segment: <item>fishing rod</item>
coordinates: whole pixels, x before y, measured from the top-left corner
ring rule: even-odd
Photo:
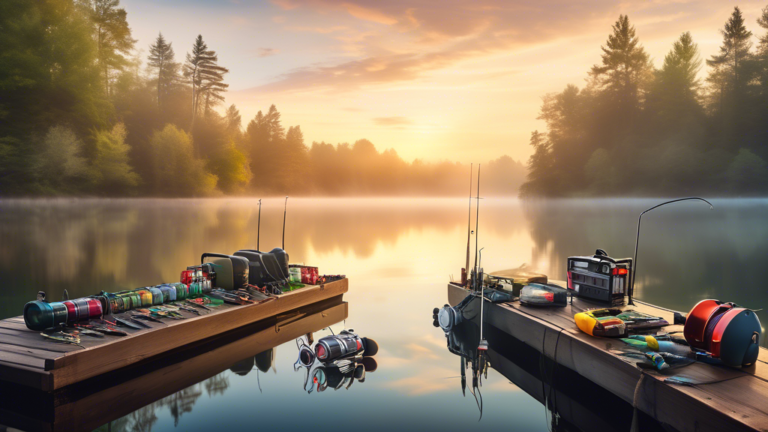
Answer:
[[[471,225],[471,203],[472,199],[471,195],[472,187],[473,163],[470,167],[471,169],[470,176],[469,197],[468,220],[468,228],[467,232],[468,234],[467,247],[465,269],[465,273],[469,272],[470,250]]]
[[[260,250],[259,246],[260,234],[260,224],[261,204],[261,199],[259,199],[258,204],[259,209],[258,212],[257,234],[257,246],[256,251]]]
[[[707,203],[712,210],[713,205],[705,199],[698,197],[686,197],[667,201],[654,206],[644,211],[640,214],[638,219],[636,240],[634,256],[632,264],[632,268],[631,283],[628,292],[628,305],[634,305],[633,301],[635,278],[637,266],[638,252],[641,222],[641,220],[643,215],[659,207],[677,202],[691,200],[698,200]]]
[[[477,192],[476,201],[477,199],[476,209],[477,213],[476,218],[476,228],[475,232],[476,240],[476,249],[474,265],[475,279],[475,289],[477,286],[478,254],[479,225],[479,201],[481,198],[479,197],[480,185],[480,170],[481,166],[479,163],[478,168],[478,173]]]
[[[285,199],[284,216],[283,226],[282,237],[282,248],[284,251],[285,247],[284,245],[285,233],[286,216],[287,212],[287,202],[289,197],[287,195]]]

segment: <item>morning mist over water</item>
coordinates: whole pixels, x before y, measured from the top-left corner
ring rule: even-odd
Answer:
[[[60,298],[65,288],[72,297],[175,281],[186,266],[199,261],[201,252],[227,253],[256,246],[258,199],[114,199],[56,199],[52,200],[5,200],[0,203],[0,230],[3,240],[0,264],[4,278],[2,317],[16,316],[26,302],[43,289],[53,300]],[[380,313],[387,305],[417,315],[427,313],[435,299],[443,298],[446,281],[459,278],[466,254],[467,199],[451,198],[298,198],[289,200],[285,245],[292,262],[314,263],[323,274],[347,274],[353,287],[348,295],[353,305],[349,317]],[[699,299],[718,298],[755,308],[768,301],[762,286],[768,271],[761,263],[768,249],[768,227],[764,222],[768,214],[768,199],[715,199],[712,211],[704,203],[690,202],[669,206],[643,217],[636,294],[639,299],[684,312]],[[480,247],[484,247],[482,265],[488,272],[527,264],[557,280],[565,280],[565,261],[568,256],[592,254],[599,247],[616,257],[632,257],[638,213],[661,200],[649,199],[549,200],[531,202],[489,197],[480,202]],[[260,248],[280,247],[284,198],[263,199]],[[425,302],[402,302],[398,293],[409,293]]]

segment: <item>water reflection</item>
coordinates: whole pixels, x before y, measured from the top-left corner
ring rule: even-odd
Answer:
[[[341,331],[338,335],[334,334],[322,338],[312,347],[313,340],[312,335],[295,339],[299,356],[294,366],[295,371],[302,370],[304,374],[304,389],[309,395],[316,389],[318,393],[323,392],[329,388],[336,390],[343,388],[347,390],[356,382],[365,383],[366,374],[373,372],[378,368],[378,364],[373,356],[378,352],[379,348],[377,343],[371,339],[359,337],[352,329]]]
[[[229,386],[229,380],[225,374],[219,374],[167,397],[150,404],[114,421],[108,423],[97,429],[99,431],[125,432],[151,431],[158,420],[158,411],[167,409],[174,420],[174,426],[178,426],[181,416],[186,413],[191,413],[195,405],[204,392],[210,397],[223,394]]]

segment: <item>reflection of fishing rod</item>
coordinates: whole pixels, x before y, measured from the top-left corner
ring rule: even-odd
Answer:
[[[468,231],[467,229],[468,236],[466,258],[465,269],[465,273],[469,273],[470,249],[471,223],[471,201],[472,199],[471,194],[472,188],[472,184],[473,164],[471,164],[470,180],[469,193],[469,198],[468,221]]]
[[[262,199],[259,199],[258,204],[259,208],[258,215],[257,234],[257,246],[256,251],[260,250],[259,246],[260,232],[260,223],[261,203]]]
[[[634,305],[633,300],[635,277],[637,265],[641,220],[644,214],[664,205],[687,200],[698,200],[709,204],[711,210],[714,206],[708,201],[699,197],[688,197],[667,201],[654,206],[642,212],[638,219],[636,240],[634,258],[633,257],[632,268],[631,283],[628,292],[628,305]]]
[[[284,216],[283,226],[282,239],[282,248],[284,251],[285,247],[284,245],[285,231],[286,218],[287,210],[287,205],[288,197],[287,195],[285,199]]]
[[[478,348],[479,354],[477,355],[481,355],[481,352],[487,351],[488,347],[487,341],[483,338],[484,316],[484,308],[483,306],[485,301],[484,294],[483,281],[481,280],[479,281],[480,287],[480,299],[481,303],[480,326],[480,340]],[[479,250],[480,258],[480,264],[481,266],[482,252],[483,248]],[[479,271],[482,272],[482,267],[479,267]],[[478,273],[478,279],[480,276]]]

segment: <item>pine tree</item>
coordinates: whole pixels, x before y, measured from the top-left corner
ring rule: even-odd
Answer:
[[[529,159],[527,181],[520,188],[520,197],[543,196],[554,194],[552,181],[555,175],[553,156],[551,143],[547,140],[545,135],[537,131],[531,133],[530,144],[534,148],[534,152]]]
[[[242,121],[240,113],[236,106],[233,103],[227,110],[225,114],[226,128],[227,131],[230,136],[236,136],[241,133]]]
[[[267,124],[269,136],[269,140],[272,142],[276,142],[284,138],[285,134],[285,130],[281,123],[281,115],[274,104],[272,104],[266,116],[265,120]]]
[[[102,72],[102,76],[107,96],[111,95],[112,82],[117,78],[113,75],[114,71],[123,71],[130,63],[125,56],[130,54],[136,41],[131,36],[131,30],[127,22],[127,12],[122,8],[118,8],[120,0],[87,0],[86,5],[90,12],[91,20],[94,26],[95,37],[97,44],[98,62]]]
[[[156,71],[157,81],[157,100],[158,108],[162,108],[164,100],[169,94],[174,85],[179,81],[179,64],[175,62],[175,55],[172,47],[172,43],[167,43],[161,32],[157,38],[155,44],[150,46],[150,53],[148,59],[148,68]]]
[[[750,40],[752,33],[745,28],[743,16],[739,8],[735,7],[732,14],[721,33],[723,37],[723,43],[720,48],[720,53],[707,60],[707,64],[715,70],[723,73],[726,81],[717,91],[721,102],[730,97],[738,98],[744,96],[746,86],[749,80],[746,68],[752,44]]]
[[[656,72],[655,80],[646,105],[646,110],[651,112],[665,124],[677,123],[684,117],[694,113],[698,116],[702,114],[699,102],[700,82],[697,75],[701,67],[702,62],[699,55],[698,46],[693,40],[689,32],[684,32],[674,44],[669,53],[665,56],[662,68]]]
[[[619,19],[613,26],[613,32],[608,38],[606,46],[601,47],[603,52],[601,64],[592,66],[590,74],[596,87],[609,93],[612,99],[617,102],[621,110],[639,110],[643,90],[651,69],[648,55],[639,43],[634,26],[631,26],[627,15],[620,15]]]
[[[762,11],[761,15],[757,21],[758,25],[765,30],[764,34],[760,36],[757,55],[757,63],[760,83],[761,85],[761,92],[763,99],[768,98],[768,5]]]
[[[761,15],[757,21],[760,27],[762,27],[767,32],[759,38],[760,42],[759,41],[758,51],[763,54],[768,53],[768,5],[762,11]]]
[[[680,92],[682,96],[695,99],[700,84],[697,75],[701,67],[701,60],[699,56],[698,45],[693,42],[690,32],[685,32],[680,36],[679,40],[674,43],[672,49],[665,57],[664,63],[660,75],[663,81],[669,85],[670,89],[676,89]]]
[[[184,74],[189,80],[192,86],[192,121],[193,125],[198,112],[202,109],[204,115],[213,107],[224,100],[223,94],[229,86],[223,82],[223,75],[229,72],[227,68],[218,65],[218,57],[214,50],[209,50],[201,35],[198,35],[193,46],[192,52],[187,54],[184,69]]]

